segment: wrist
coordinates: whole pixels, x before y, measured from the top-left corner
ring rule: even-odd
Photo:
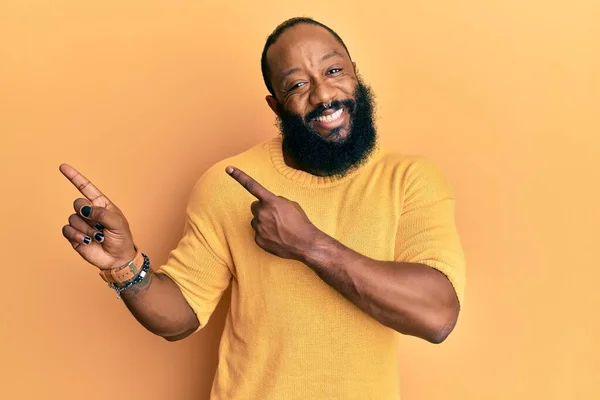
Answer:
[[[100,277],[107,283],[117,285],[123,285],[134,279],[141,271],[145,263],[146,256],[135,248],[135,252],[129,260],[118,264],[118,267],[102,270],[99,272]]]
[[[300,261],[312,268],[312,267],[321,263],[325,256],[327,249],[330,245],[332,238],[323,232],[315,228],[316,232],[313,232],[310,237],[310,240],[307,241],[307,245],[301,253]]]
[[[115,264],[116,266],[109,269],[117,269],[126,267],[127,265],[135,259],[135,257],[140,255],[138,248],[134,244],[133,248],[126,252],[123,257],[118,260]]]
[[[143,260],[140,268],[138,272],[130,279],[123,281],[117,282],[111,281],[107,281],[109,286],[110,287],[115,290],[117,294],[117,298],[121,298],[121,293],[134,286],[136,286],[145,280],[147,276],[151,273],[150,266],[150,262],[149,257],[139,251],[135,259],[128,265],[130,265],[138,261],[138,256],[141,255]]]

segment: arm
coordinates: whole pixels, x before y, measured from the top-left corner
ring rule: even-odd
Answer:
[[[451,283],[442,273],[437,270],[421,264],[397,262],[379,261],[364,256],[346,247],[321,231],[314,241],[312,246],[304,255],[301,261],[314,270],[317,275],[362,310],[383,324],[401,333],[419,337],[433,343],[442,343],[453,329],[459,315],[459,303]]]
[[[402,210],[398,223],[393,260],[376,261],[344,246],[332,238],[317,230],[313,240],[305,249],[301,260],[312,269],[327,283],[364,311],[382,323],[402,333],[418,337],[433,343],[440,343],[446,339],[456,325],[463,296],[465,263],[463,252],[455,222],[454,209],[454,195],[448,182],[438,166],[427,160],[419,159],[406,168],[402,183],[403,193]]]
[[[197,206],[188,206],[188,216],[185,221],[183,235],[175,249],[172,250],[166,262],[154,271],[150,270],[143,281],[123,291],[121,297],[128,308],[139,322],[150,331],[170,341],[181,340],[207,325],[211,315],[231,281],[232,276],[228,267],[212,250],[219,247],[215,228],[207,218],[197,211],[201,202],[202,190],[194,190],[189,204]]]
[[[156,274],[150,269],[143,281],[123,291],[121,296],[126,306],[137,320],[149,331],[170,341],[180,340],[188,336],[199,328],[199,322],[195,314],[183,296],[179,288],[171,278],[164,274]]]

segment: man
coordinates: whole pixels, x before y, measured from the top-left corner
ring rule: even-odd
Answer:
[[[220,359],[212,391],[212,399],[398,399],[399,391],[396,351],[398,333],[415,336],[439,344],[450,334],[457,321],[465,280],[463,253],[454,222],[454,201],[451,189],[437,166],[423,157],[398,155],[377,145],[371,91],[360,78],[346,46],[335,32],[310,18],[295,18],[282,23],[266,41],[262,59],[263,78],[270,93],[265,99],[278,118],[282,134],[214,165],[197,181],[189,201],[184,235],[163,266],[148,270],[149,259],[136,247],[126,219],[118,207],[68,164],[59,169],[86,197],[75,200],[75,212],[62,232],[83,258],[100,269],[102,278],[114,288],[137,320],[153,333],[171,341],[182,339],[205,326],[227,286],[232,285],[231,305],[221,341]]]

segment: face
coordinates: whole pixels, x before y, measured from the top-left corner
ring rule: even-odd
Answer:
[[[289,29],[268,49],[267,56],[275,96],[267,96],[267,102],[277,115],[284,140],[284,150],[303,167],[327,175],[343,174],[364,161],[374,147],[376,139],[373,117],[373,102],[370,90],[357,75],[354,64],[341,44],[324,27],[302,24]]]

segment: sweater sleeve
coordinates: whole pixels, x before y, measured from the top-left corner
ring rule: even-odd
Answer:
[[[176,247],[171,251],[165,264],[160,267],[156,272],[166,274],[177,284],[186,300],[196,314],[200,324],[198,330],[203,328],[208,322],[214,310],[231,281],[232,276],[225,237],[219,211],[221,207],[215,199],[218,198],[218,191],[209,175],[205,174],[198,181],[194,187],[187,206],[185,223],[182,237]]]
[[[466,275],[464,255],[455,221],[455,201],[453,192],[446,178],[438,166],[430,160],[423,158],[418,158],[408,167],[404,176],[404,200],[398,227],[395,246],[395,260],[399,262],[406,262],[423,264],[439,270],[449,279],[457,295],[458,301],[463,304]]]

